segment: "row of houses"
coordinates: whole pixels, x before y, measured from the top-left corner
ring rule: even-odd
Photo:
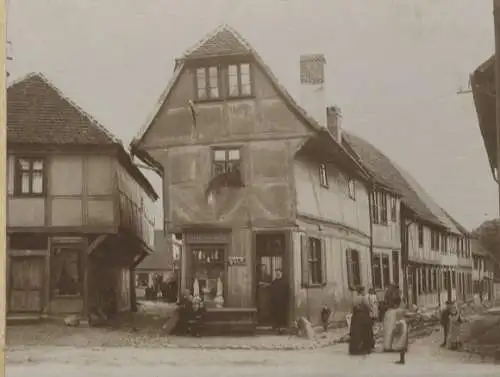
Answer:
[[[427,194],[411,175],[367,141],[343,129],[340,109],[326,104],[325,58],[322,54],[300,56],[301,104],[296,103],[255,50],[233,29],[223,24],[176,60],[174,74],[151,115],[131,145],[131,153],[156,170],[163,180],[163,208],[165,223],[155,239],[170,240],[174,234],[180,253],[180,289],[199,287],[209,308],[221,304],[220,295],[226,308],[256,308],[260,324],[269,323],[269,291],[266,284],[280,270],[290,286],[289,321],[304,314],[314,323],[320,322],[320,309],[327,304],[339,319],[349,310],[353,292],[357,286],[374,287],[380,296],[390,283],[398,284],[407,303],[425,307],[441,306],[446,300],[467,300],[473,297],[475,276],[469,233]],[[154,223],[149,214],[158,196],[119,140],[39,74],[30,75],[12,84],[7,90],[8,184],[8,312],[53,315],[70,313],[86,315],[110,292],[117,297],[118,310],[134,310],[136,278],[145,284],[160,265],[155,249]]]
[[[216,286],[222,281],[224,304],[227,308],[257,308],[260,323],[268,322],[269,302],[266,286],[260,283],[273,278],[276,270],[281,270],[290,287],[290,321],[305,314],[315,323],[319,322],[321,306],[328,304],[339,317],[349,311],[353,288],[357,286],[373,287],[380,292],[392,282],[398,283],[408,303],[429,307],[442,305],[446,300],[468,300],[473,296],[473,263],[469,233],[432,199],[410,174],[368,142],[344,129],[340,110],[326,103],[325,58],[322,54],[300,56],[301,99],[299,105],[279,82],[264,61],[238,32],[223,24],[184,53],[176,62],[173,76],[141,131],[131,144],[132,153],[158,171],[163,179],[165,230],[183,240],[181,275],[182,288],[192,289],[194,285],[200,286],[208,305],[215,299]]]

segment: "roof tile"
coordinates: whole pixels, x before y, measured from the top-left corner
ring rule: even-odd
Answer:
[[[120,144],[119,140],[113,137],[104,127],[65,96],[42,75],[38,73],[29,75],[11,85],[7,90],[7,139],[9,143],[69,144],[101,145]]]

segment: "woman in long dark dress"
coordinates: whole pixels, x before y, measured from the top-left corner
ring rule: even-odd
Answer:
[[[352,312],[352,316],[350,328],[349,354],[354,355],[362,355],[371,353],[373,344],[372,343],[372,338],[371,334],[372,326],[372,322],[370,314],[370,306],[366,297],[364,288],[360,287],[357,291],[357,295],[354,299]]]

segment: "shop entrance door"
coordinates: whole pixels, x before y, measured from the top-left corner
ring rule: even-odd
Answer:
[[[284,233],[263,233],[256,235],[256,280],[257,284],[256,291],[256,299],[259,324],[265,326],[272,324],[272,312],[273,298],[271,292],[271,284],[273,280],[277,278],[280,271],[284,279],[289,280],[289,275],[285,263],[285,237]],[[286,299],[289,304],[289,296]]]

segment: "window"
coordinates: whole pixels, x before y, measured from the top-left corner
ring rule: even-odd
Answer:
[[[56,245],[52,251],[51,262],[52,291],[55,296],[79,296],[82,292],[82,286],[81,259],[80,257],[82,249],[74,246]]]
[[[424,246],[424,229],[422,224],[418,224],[418,240],[419,248],[423,248]]]
[[[454,271],[452,271],[451,276],[452,283],[451,287],[454,288],[456,288],[456,272]]]
[[[416,268],[417,280],[417,290],[419,295],[422,294],[422,269],[419,267]]]
[[[447,241],[447,237],[446,235],[442,235],[441,238],[441,242],[440,247],[441,245],[441,251],[442,253],[446,253],[447,251],[447,246],[448,242]]]
[[[325,163],[321,163],[319,167],[320,181],[320,185],[326,188],[328,187],[328,181],[327,168]]]
[[[356,182],[354,179],[350,178],[348,178],[347,181],[347,186],[348,194],[349,198],[354,199],[352,200],[356,199]]]
[[[374,224],[378,224],[379,222],[379,198],[376,192],[373,192],[371,196],[372,196],[371,210],[372,214],[372,220]]]
[[[218,99],[220,97],[219,82],[219,68],[216,66],[210,66],[208,67],[200,67],[196,69],[196,85],[197,99],[200,100]]]
[[[321,240],[317,238],[309,238],[309,256],[308,260],[310,275],[310,283],[314,285],[318,284],[322,284],[324,282],[323,278],[322,263],[322,247]]]
[[[433,250],[438,251],[440,248],[440,241],[441,237],[439,232],[435,230],[431,230],[431,250]]]
[[[309,237],[304,234],[301,239],[301,258],[302,286],[305,287],[322,285],[326,283],[326,258],[324,241],[318,238]]]
[[[149,274],[147,273],[137,273],[136,276],[136,287],[139,288],[145,288],[149,286]]]
[[[397,251],[393,251],[392,254],[392,260],[393,278],[393,282],[397,285],[399,285],[399,272],[400,268],[399,257],[399,252]]]
[[[391,221],[397,222],[397,200],[395,197],[391,197],[390,202],[391,217]]]
[[[348,285],[350,289],[354,289],[361,285],[360,265],[360,261],[359,252],[353,249],[346,250],[347,271],[348,281]]]
[[[427,269],[426,267],[422,267],[421,269],[422,287],[422,291],[423,293],[427,293],[428,291],[428,284],[427,273]]]
[[[214,175],[232,172],[240,167],[240,149],[215,149],[213,152],[213,161]]]
[[[432,272],[432,277],[433,283],[432,283],[434,291],[437,292],[439,290],[438,273],[437,269],[434,268]]]
[[[382,289],[382,275],[381,262],[380,255],[378,254],[374,254],[373,257],[372,269],[373,273],[374,288],[378,289]]]
[[[384,287],[388,287],[390,284],[390,271],[389,256],[384,254],[383,256],[382,254],[382,269],[383,281]]]
[[[224,285],[225,278],[224,274],[225,270],[225,250],[222,246],[212,245],[210,246],[195,246],[191,248],[191,253],[193,264],[193,278],[191,282],[192,284],[196,278],[199,285],[200,294],[203,298],[205,302],[213,301],[217,295],[219,278]],[[225,291],[223,286],[223,296]]]
[[[21,196],[40,196],[44,194],[44,161],[40,158],[35,158],[28,157],[24,158],[16,158],[15,177],[15,194]]]
[[[384,225],[388,223],[388,214],[387,199],[387,195],[384,193],[379,193],[380,195],[380,201],[381,207],[380,205],[381,217],[380,215],[381,224],[385,224]]]
[[[228,93],[229,97],[239,97],[250,96],[252,92],[250,67],[250,63],[244,63],[240,64],[228,65]]]
[[[9,238],[9,243],[8,248],[15,250],[48,250],[48,237],[47,235],[31,233],[12,233]]]

